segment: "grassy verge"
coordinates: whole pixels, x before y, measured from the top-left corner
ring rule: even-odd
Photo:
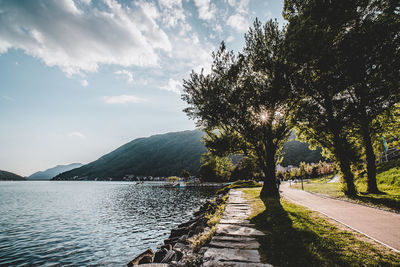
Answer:
[[[190,245],[196,253],[204,246],[209,243],[212,237],[215,233],[217,228],[216,225],[220,220],[222,216],[226,206],[227,198],[228,200],[228,195],[222,196],[222,201],[219,203],[214,202],[209,205],[204,216],[207,221],[207,227],[203,232],[188,239]]]
[[[263,231],[266,235],[259,239],[260,245],[260,253],[263,260],[275,266],[397,266],[400,261],[400,255],[376,243],[360,240],[365,238],[358,234],[346,230],[317,213],[283,199],[268,199],[260,200],[259,195],[261,188],[250,188],[248,189],[242,189],[246,196],[251,201],[252,209],[252,213],[250,217],[251,223],[255,224],[257,229]]]
[[[304,183],[304,189],[309,192],[325,194],[337,198],[342,198],[361,203],[373,206],[376,206],[400,212],[400,159],[388,162],[377,166],[377,185],[382,194],[369,194],[365,193],[367,189],[367,179],[365,175],[355,180],[355,183],[359,193],[354,198],[348,199],[340,189],[340,183],[328,183],[330,176],[316,179],[310,179],[309,183]],[[292,188],[301,189],[301,184],[297,183],[292,185]]]

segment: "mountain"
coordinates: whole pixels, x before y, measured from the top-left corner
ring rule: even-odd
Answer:
[[[139,138],[132,141],[103,156],[97,160],[81,167],[60,174],[53,178],[53,180],[88,180],[112,178],[116,180],[122,179],[126,175],[149,176],[162,176],[179,175],[184,168],[192,174],[196,174],[200,166],[200,157],[206,150],[201,140],[205,133],[198,130],[193,130],[156,135],[146,138]],[[300,143],[292,138],[286,143],[284,150],[285,154],[283,165],[298,165],[299,161],[312,162],[317,162],[323,159],[320,153],[320,150],[310,151],[307,143]]]
[[[71,163],[73,164],[63,165],[58,165],[52,168],[50,168],[44,171],[39,171],[29,176],[28,179],[37,179],[48,180],[52,178],[61,173],[83,166],[83,164],[79,163]]]
[[[70,171],[65,172],[54,177],[54,180],[66,180],[85,179],[92,180],[96,178],[102,179],[111,177],[115,179],[120,179],[127,175],[162,176],[179,175],[184,168],[192,174],[196,174],[200,166],[200,157],[206,150],[203,144],[200,140],[204,136],[204,132],[197,130],[193,130],[156,135],[146,138],[139,138],[132,141],[103,156],[97,160],[81,167]]]
[[[1,170],[0,171],[0,180],[26,180],[26,179],[16,174],[9,172]]]

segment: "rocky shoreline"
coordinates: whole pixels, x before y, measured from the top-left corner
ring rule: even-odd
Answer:
[[[214,233],[216,228],[215,225],[219,220],[224,210],[226,202],[228,196],[225,191],[225,194],[221,194],[207,200],[193,215],[192,219],[179,225],[176,229],[172,229],[168,239],[164,240],[164,245],[158,248],[155,252],[151,249],[149,249],[139,255],[127,264],[128,267],[145,264],[162,264],[165,266],[197,266],[201,264],[202,256],[198,251],[203,246],[210,240]]]

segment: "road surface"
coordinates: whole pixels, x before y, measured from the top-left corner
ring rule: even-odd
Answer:
[[[348,202],[312,194],[305,191],[295,189],[291,189],[287,183],[284,183],[280,188],[282,194],[286,199],[321,213],[367,236],[400,253],[400,214],[398,214]]]

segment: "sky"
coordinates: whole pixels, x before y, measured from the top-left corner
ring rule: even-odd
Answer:
[[[283,0],[169,0],[147,1],[85,0],[0,0],[0,170],[10,171],[23,176],[61,164],[77,162],[86,164],[136,138],[176,131],[195,129],[195,123],[182,112],[186,105],[181,99],[183,79],[188,79],[192,70],[199,72],[203,69],[205,73],[210,72],[211,52],[217,50],[223,40],[229,49],[240,51],[244,44],[244,34],[257,16],[263,22],[276,18],[282,26],[284,22],[282,16]]]

